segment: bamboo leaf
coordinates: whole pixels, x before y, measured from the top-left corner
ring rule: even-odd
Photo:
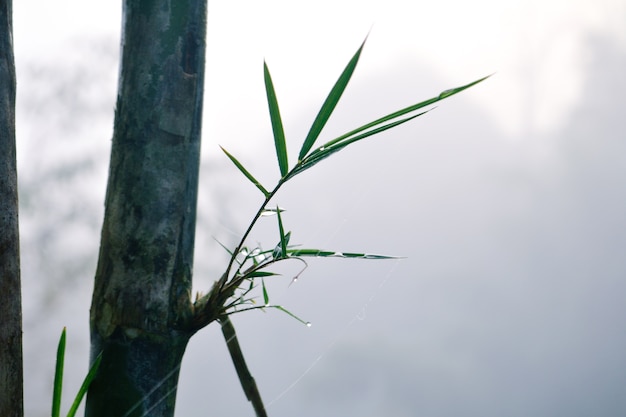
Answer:
[[[68,412],[67,417],[74,417],[79,406],[89,387],[91,383],[95,377],[99,368],[102,357],[102,353],[100,353],[92,365],[81,386],[71,407]]]
[[[477,84],[485,80],[493,75],[494,74],[489,75],[477,80],[463,86],[458,87],[446,90],[440,93],[438,97],[438,100],[442,100],[446,98],[456,94]]]
[[[284,131],[276,95],[269,69],[266,63],[264,61],[264,77],[269,110],[274,138],[275,145],[279,167],[281,174],[281,178],[285,176],[288,172],[288,159]]]
[[[317,115],[306,137],[299,154],[298,161],[303,160],[316,141],[335,108],[343,93],[356,67],[367,38],[363,42],[360,47],[349,62],[330,92]]]
[[[442,92],[436,97],[431,98],[391,113],[355,129],[340,136],[335,139],[324,144],[321,148],[326,148],[334,144],[342,141],[350,137],[358,134],[366,130],[371,129],[377,126],[419,110],[436,103],[446,98],[456,94],[485,80],[492,75],[487,76],[465,85],[459,87],[446,90]],[[431,110],[428,110],[417,115],[420,116]]]
[[[233,256],[233,254],[231,250],[214,237],[212,238],[231,256]]]
[[[490,75],[477,80],[463,86],[443,91],[438,96],[391,113],[383,117],[359,127],[326,143],[312,152],[305,158],[290,172],[289,177],[290,178],[310,168],[322,160],[344,148],[350,144],[379,133],[407,122],[426,113],[431,110],[423,111],[415,115],[397,120],[398,118],[421,109],[458,93],[483,81],[491,76]]]
[[[353,137],[345,139],[344,141],[340,142],[333,141],[330,146],[326,147],[326,145],[319,148],[314,151],[308,156],[298,165],[291,171],[288,178],[290,178],[310,168],[322,160],[343,149],[350,144],[382,132],[407,122],[426,113],[425,111],[416,115],[395,121]]]
[[[246,170],[240,162],[233,156],[222,147],[220,146],[222,150],[229,158],[242,173],[263,193],[266,198],[268,197],[270,193]]]
[[[310,327],[312,323],[303,320],[283,307],[284,306],[276,305],[271,305],[264,307],[267,308],[273,308],[283,312],[287,314],[293,318],[304,324],[308,327]]]
[[[265,271],[254,271],[247,274],[246,273],[246,277],[251,278],[266,277],[280,275],[278,274],[273,272]]]
[[[379,260],[394,259],[401,259],[401,257],[392,256],[375,254],[357,253],[342,252],[336,254],[335,257],[346,258],[371,259]]]
[[[331,251],[315,249],[295,249],[293,250],[289,250],[288,252],[291,257],[328,257],[347,258],[370,259],[377,259],[381,260],[386,259],[401,259],[401,257],[392,256],[376,254],[341,252]]]
[[[289,250],[288,252],[290,256],[295,257],[328,257],[332,256],[337,252],[333,251],[327,251],[316,249],[295,249],[293,250]]]

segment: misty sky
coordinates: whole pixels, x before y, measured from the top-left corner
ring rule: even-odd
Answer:
[[[233,245],[262,199],[259,193],[219,152],[218,143],[235,153],[268,188],[278,176],[263,88],[262,63],[265,57],[272,71],[291,152],[295,153],[327,92],[366,34],[371,30],[361,62],[323,137],[329,139],[379,116],[494,72],[490,80],[444,102],[428,115],[330,158],[293,181],[277,196],[294,243],[326,249],[399,255],[406,259],[387,261],[315,260],[292,286],[289,280],[301,265],[290,265],[270,287],[270,298],[314,324],[310,329],[277,312],[247,314],[233,317],[250,368],[273,417],[388,416],[444,417],[527,416],[626,416],[626,256],[626,129],[621,100],[626,92],[626,4],[622,1],[474,2],[446,1],[429,4],[399,1],[326,1],[296,5],[292,2],[210,2],[203,152],[196,251],[195,288],[205,291],[223,270],[226,257],[212,237]],[[15,40],[18,77],[18,163],[20,186],[25,341],[26,415],[48,416],[56,341],[63,326],[68,326],[67,394],[77,389],[88,365],[88,312],[102,216],[116,84],[120,10],[115,2],[68,1],[60,4],[33,0],[15,2]],[[178,416],[252,415],[216,325],[192,338],[183,366],[177,404]],[[252,238],[272,247],[277,239],[275,219],[269,218]]]

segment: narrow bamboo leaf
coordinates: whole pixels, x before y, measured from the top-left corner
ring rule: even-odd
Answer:
[[[439,94],[439,96],[431,98],[391,113],[384,116],[371,122],[361,126],[334,139],[324,144],[321,148],[326,148],[345,139],[358,134],[366,130],[370,129],[387,122],[424,108],[473,86],[492,76],[490,75],[460,87],[449,89]],[[418,115],[422,115],[427,112],[423,112]]]
[[[348,258],[371,259],[401,259],[400,257],[384,255],[375,254],[357,253],[345,252],[327,251],[316,249],[298,249],[296,250],[290,250],[288,254],[292,257],[329,257]]]
[[[442,92],[440,94],[438,97],[438,100],[442,100],[446,98],[456,94],[481,82],[492,76],[493,74],[489,75],[475,81],[460,87],[449,89]]]
[[[309,257],[327,257],[335,255],[335,251],[325,251],[317,249],[295,249],[288,251],[289,255],[293,257],[300,257],[304,256]]]
[[[278,274],[273,272],[267,271],[254,271],[245,275],[249,278],[266,277],[280,275]]]
[[[429,112],[431,110],[427,110],[403,119],[398,119],[388,123],[366,131],[357,135],[344,137],[342,141],[336,141],[334,140],[315,150],[310,154],[307,160],[312,160],[321,157],[325,158],[325,153],[333,153],[353,143],[385,131],[398,126],[423,115]]]
[[[222,147],[220,146],[222,150],[229,158],[242,173],[263,193],[265,197],[269,197],[269,192],[247,171],[239,161]]]
[[[358,253],[354,253],[342,252],[343,253],[338,253],[337,252],[336,257],[347,258],[370,259],[384,260],[387,259],[401,259],[401,257],[392,256],[375,254]]]
[[[306,155],[313,146],[331,115],[342,95],[356,67],[367,38],[365,39],[355,54],[349,62],[330,92],[317,115],[310,129],[299,153],[298,160],[303,160]]]
[[[284,177],[288,172],[288,159],[283,126],[278,104],[277,99],[269,69],[266,63],[264,61],[264,76],[266,91],[272,127],[279,168],[281,173],[281,177]]]
[[[53,389],[52,407],[51,416],[54,417],[60,417],[60,410],[62,391],[64,364],[64,359],[66,340],[66,328],[64,327],[58,344]]]
[[[290,178],[306,170],[335,153],[343,149],[347,146],[353,143],[392,128],[409,121],[426,113],[426,111],[413,116],[395,121],[353,137],[338,143],[334,143],[328,147],[321,147],[317,149],[308,156],[291,171],[289,177]]]
[[[262,288],[264,301],[264,305],[269,305],[269,298],[267,290],[263,278],[262,280]]]
[[[232,251],[223,244],[218,240],[214,237],[212,238],[227,252],[230,256],[234,256],[233,255]]]
[[[304,324],[309,327],[311,326],[311,323],[303,320],[283,307],[279,305],[270,305],[265,307],[266,308],[272,308],[277,309],[287,314],[293,318]]]
[[[74,417],[79,406],[89,387],[91,383],[95,377],[99,368],[102,357],[102,352],[97,357],[87,374],[81,386],[71,407],[66,417]]]

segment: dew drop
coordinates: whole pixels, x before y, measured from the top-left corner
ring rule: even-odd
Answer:
[[[454,94],[455,90],[456,89],[449,89],[440,93],[440,94],[438,98],[440,100],[448,97]]]
[[[263,217],[276,215],[279,210],[281,213],[285,211],[285,209],[281,207],[276,207],[278,208],[269,208],[262,210],[261,215]]]
[[[306,325],[306,326],[310,328],[312,325],[312,323],[311,322],[307,322]]]

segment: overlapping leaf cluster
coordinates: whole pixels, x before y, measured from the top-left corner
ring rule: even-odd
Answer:
[[[391,113],[354,129],[321,145],[316,146],[319,137],[345,90],[356,68],[364,46],[364,41],[347,65],[329,93],[318,113],[299,151],[297,161],[290,166],[284,130],[276,93],[268,65],[264,63],[264,78],[280,178],[271,190],[267,188],[252,175],[237,158],[223,148],[224,153],[247,179],[259,189],[264,196],[264,200],[238,245],[233,251],[228,250],[231,257],[225,273],[208,294],[196,300],[196,308],[210,309],[212,318],[216,318],[236,312],[253,309],[276,308],[294,316],[281,306],[270,305],[264,279],[275,274],[266,269],[274,263],[287,259],[297,259],[305,263],[302,257],[335,257],[373,259],[389,259],[389,256],[360,253],[346,253],[314,249],[298,249],[289,245],[291,234],[284,232],[280,209],[268,209],[268,204],[283,184],[325,159],[352,144],[412,120],[430,111],[433,104],[458,93],[488,78],[484,77],[468,84],[444,91],[437,96]],[[261,216],[270,213],[277,214],[280,240],[273,250],[263,250],[259,247],[251,249],[245,246],[246,239]],[[263,305],[255,305],[255,299],[249,295],[260,280],[264,301]],[[296,317],[300,322],[306,322]]]

